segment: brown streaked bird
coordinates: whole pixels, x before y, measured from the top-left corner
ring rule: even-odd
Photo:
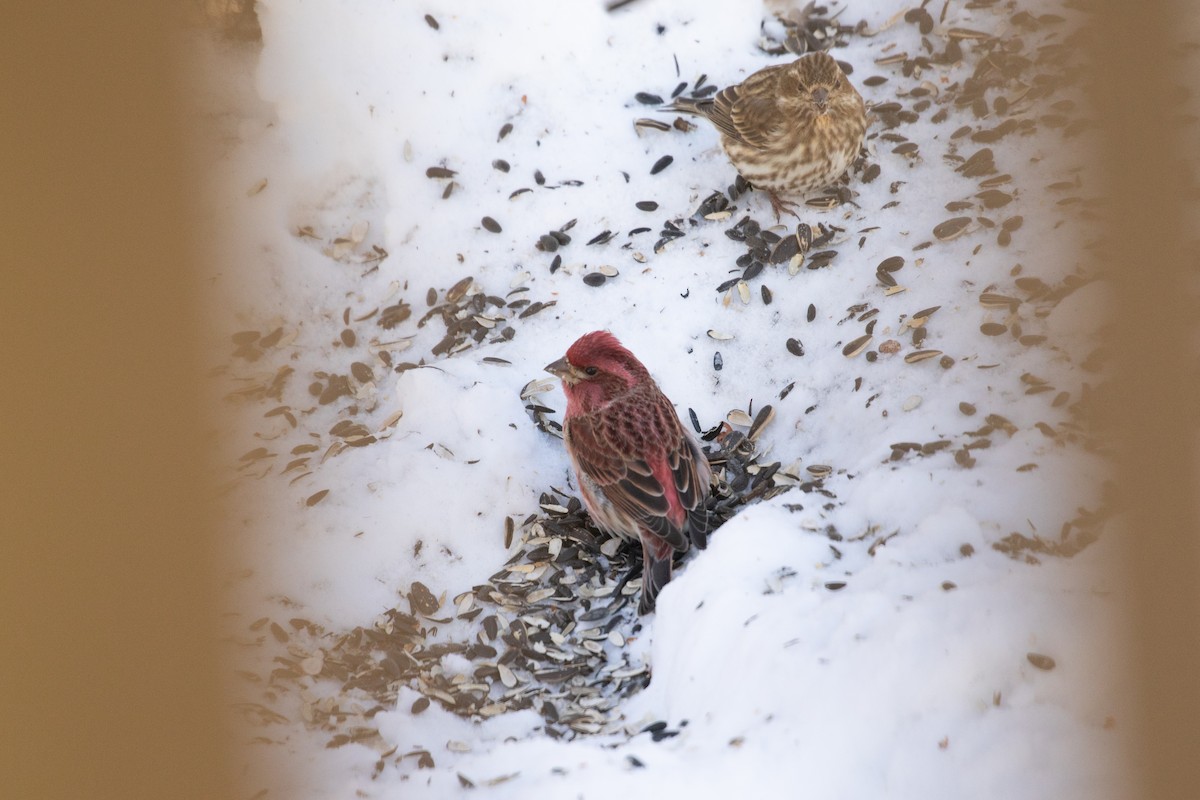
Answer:
[[[725,153],[742,176],[755,188],[767,192],[776,215],[794,205],[781,196],[797,198],[830,185],[846,171],[858,155],[867,126],[864,101],[833,58],[826,51],[807,54],[790,63],[770,66],[756,72],[740,83],[723,89],[710,99],[680,99],[665,109],[703,116],[717,127]]]
[[[643,364],[608,331],[595,331],[579,338],[562,358],[548,365],[545,370],[561,378],[567,403],[563,426],[564,440],[576,474],[583,501],[594,522],[604,530],[626,539],[640,539],[643,555],[643,582],[639,613],[654,611],[657,593],[671,580],[673,553],[706,546],[709,523],[706,505],[710,488],[710,466],[696,439],[681,423],[671,403],[660,390]]]

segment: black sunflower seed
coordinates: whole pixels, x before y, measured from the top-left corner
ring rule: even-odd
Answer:
[[[654,201],[639,201],[634,205],[640,210],[650,212],[657,210],[658,206],[658,203]]]
[[[502,159],[497,159],[492,162],[493,168],[505,173],[510,172],[510,164],[506,161]]]
[[[592,272],[584,276],[583,281],[590,286],[597,287],[603,284],[607,279],[604,274],[597,272]]]
[[[656,175],[668,167],[674,161],[673,156],[669,155],[664,155],[656,161],[650,170],[650,175]]]
[[[789,352],[795,356],[800,357],[804,355],[804,348],[802,342],[795,338],[789,338],[786,342],[786,347]]]
[[[695,213],[701,216],[707,216],[724,210],[728,208],[729,204],[728,198],[722,193],[718,191],[709,195],[700,205]]]
[[[635,99],[640,103],[647,105],[659,105],[663,104],[663,99],[658,95],[646,92],[639,92],[635,95]]]
[[[768,259],[771,264],[780,264],[789,261],[801,252],[800,242],[796,235],[788,235],[779,241],[771,252]]]
[[[489,216],[482,217],[481,223],[484,228],[490,232],[495,233],[500,233],[502,229],[498,222]]]

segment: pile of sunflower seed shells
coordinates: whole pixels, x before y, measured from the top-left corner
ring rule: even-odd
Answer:
[[[413,688],[421,697],[410,708],[417,715],[434,702],[456,715],[479,720],[510,711],[532,709],[543,717],[547,734],[555,738],[620,730],[622,721],[615,712],[620,702],[649,683],[649,665],[631,660],[625,643],[642,631],[636,604],[641,585],[639,545],[596,531],[577,498],[557,489],[541,495],[540,512],[505,525],[506,546],[517,540],[513,557],[486,582],[451,598],[415,581],[404,594],[405,603],[380,615],[371,625],[335,632],[300,617],[281,623],[263,617],[250,625],[253,632],[265,631],[287,653],[274,656],[275,667],[263,681],[267,698],[286,708],[285,698],[300,698],[304,722],[330,733],[329,747],[377,741],[371,718],[380,710],[394,708],[401,687]],[[816,474],[760,460],[759,439],[774,417],[773,407],[765,404],[752,416],[740,410],[701,434],[714,474],[714,489],[708,505],[714,527],[729,519],[745,504],[796,489],[833,497]],[[444,671],[442,659],[451,653],[472,662],[470,674]],[[429,752],[398,754],[384,751],[380,761],[413,757],[433,763]],[[263,708],[255,710],[263,722],[287,719],[282,711]],[[531,419],[547,418],[554,410],[528,401]],[[545,382],[532,380],[524,392],[532,398]],[[538,422],[551,434],[557,428]]]

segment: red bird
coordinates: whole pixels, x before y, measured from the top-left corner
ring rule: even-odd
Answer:
[[[707,501],[712,470],[696,439],[681,423],[669,400],[664,396],[643,364],[608,331],[597,331],[582,336],[568,350],[565,357],[547,366],[546,370],[562,379],[567,402],[563,428],[565,443],[575,470],[584,503],[597,526],[623,538],[639,538],[643,549],[643,589],[638,611],[643,614],[653,611],[657,594],[671,578],[673,551],[685,552],[693,543],[699,549],[706,547],[708,527]]]

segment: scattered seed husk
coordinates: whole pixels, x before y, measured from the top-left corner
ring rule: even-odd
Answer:
[[[989,308],[1000,308],[1011,309],[1015,308],[1022,303],[1019,299],[993,292],[985,292],[980,295],[979,301],[982,306]]]
[[[753,424],[753,419],[745,411],[738,409],[729,411],[726,417],[726,421],[733,425],[744,427],[748,427]]]
[[[934,236],[941,241],[949,241],[954,239],[966,232],[972,219],[968,217],[955,217],[938,224],[933,230]]]
[[[643,130],[670,131],[672,126],[660,120],[647,118],[640,118],[634,122],[635,129],[640,133]]]
[[[1055,661],[1052,657],[1034,652],[1029,652],[1026,659],[1035,667],[1041,670],[1048,671],[1054,669],[1056,665]]]
[[[927,360],[941,355],[943,351],[931,349],[920,350],[907,354],[904,358],[905,362],[911,364]]]
[[[871,334],[865,334],[853,340],[843,347],[842,354],[848,358],[852,358],[863,352],[874,338]]]
[[[747,436],[752,441],[756,441],[766,427],[773,420],[775,413],[773,406],[768,404],[761,407],[755,416]]]

